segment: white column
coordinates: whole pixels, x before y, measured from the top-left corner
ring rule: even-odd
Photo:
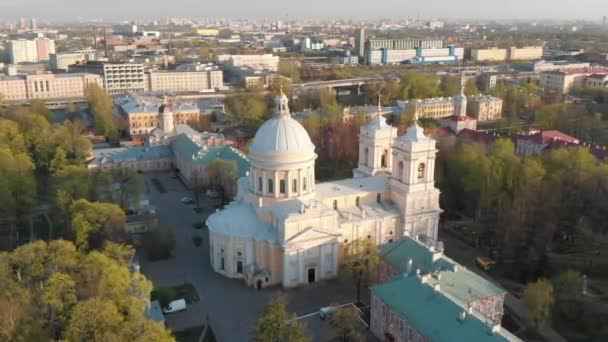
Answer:
[[[337,275],[338,273],[338,266],[339,268],[338,257],[339,251],[338,246],[338,242],[334,242],[332,245],[332,252],[333,262],[332,267],[333,275]]]
[[[298,271],[298,282],[301,284],[305,283],[304,276],[304,267],[303,262],[302,251],[300,250],[297,251]]]
[[[267,174],[265,170],[263,170],[262,173],[262,195],[264,195],[266,194],[268,190],[267,185],[268,187]]]
[[[319,275],[319,279],[325,279],[327,271],[325,261],[325,250],[330,246],[325,244],[320,246],[319,247],[320,256]]]
[[[291,197],[292,195],[292,174],[291,170],[289,170],[288,172],[287,170],[286,183],[286,192],[288,197]]]
[[[273,171],[273,183],[274,197],[278,197],[279,195],[279,186],[278,171],[274,170],[276,171]]]

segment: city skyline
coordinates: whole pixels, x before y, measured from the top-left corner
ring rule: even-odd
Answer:
[[[241,0],[227,0],[215,3],[203,3],[193,0],[180,0],[169,2],[135,0],[127,2],[112,0],[96,3],[84,2],[73,0],[59,0],[61,6],[50,6],[46,0],[25,0],[17,2],[2,0],[0,4],[0,19],[10,19],[18,17],[36,17],[49,20],[66,21],[77,19],[102,19],[109,20],[146,19],[164,17],[222,17],[231,18],[320,19],[341,18],[364,19],[422,17],[420,18],[442,18],[465,19],[471,18],[513,20],[518,19],[538,20],[549,19],[569,20],[584,19],[600,20],[602,14],[608,14],[608,3],[601,0],[586,0],[584,5],[572,8],[568,0],[541,0],[532,2],[523,0],[513,0],[508,2],[498,3],[476,0],[463,0],[455,2],[433,1],[411,4],[396,0],[383,0],[371,2],[337,0],[329,2],[314,0],[298,3],[289,3],[276,0],[264,0],[253,3]]]

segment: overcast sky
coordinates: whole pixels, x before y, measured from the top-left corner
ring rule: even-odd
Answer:
[[[193,17],[268,18],[312,18],[329,19],[333,18],[374,19],[383,17],[398,18],[415,17],[419,15],[425,18],[438,17],[447,18],[514,19],[589,19],[600,20],[603,15],[608,16],[608,0],[415,0],[296,0],[111,0],[0,0],[0,18],[35,17],[44,19],[65,20],[100,18],[111,20],[158,18],[167,17]]]

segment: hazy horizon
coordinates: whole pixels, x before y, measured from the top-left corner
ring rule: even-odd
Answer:
[[[573,20],[582,19],[599,21],[603,15],[608,16],[608,0],[580,0],[574,7],[572,0],[513,0],[500,2],[475,0],[441,1],[436,0],[410,4],[400,0],[353,1],[341,0],[310,0],[302,2],[290,3],[286,1],[270,0],[247,1],[241,0],[204,1],[198,0],[175,0],[171,1],[145,0],[109,0],[93,2],[78,0],[0,0],[0,19],[16,19],[22,17],[35,17],[41,19],[63,21],[83,19],[95,19],[116,20],[179,17],[199,18],[210,17],[241,18],[322,19],[341,18],[364,19],[421,17],[427,18],[535,20]]]

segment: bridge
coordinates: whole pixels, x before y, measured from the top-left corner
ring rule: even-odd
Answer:
[[[292,90],[297,91],[316,89],[327,88],[333,89],[336,88],[357,88],[358,92],[360,87],[366,84],[376,84],[381,83],[385,81],[383,77],[379,76],[371,76],[369,77],[362,77],[347,79],[336,80],[322,81],[313,81],[304,83],[292,84]]]

